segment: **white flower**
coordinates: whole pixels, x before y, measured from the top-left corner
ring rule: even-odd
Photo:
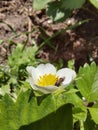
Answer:
[[[52,64],[48,63],[46,64],[41,64],[36,67],[36,68],[31,66],[27,66],[26,70],[27,70],[29,74],[29,78],[28,80],[31,86],[34,90],[40,91],[46,94],[48,93],[52,93],[59,89],[65,88],[68,84],[69,85],[76,76],[76,72],[74,70],[67,68],[63,68],[57,71],[56,70],[56,69]]]

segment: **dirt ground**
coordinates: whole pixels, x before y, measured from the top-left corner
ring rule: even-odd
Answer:
[[[88,7],[90,8],[83,8],[74,12],[73,13],[72,17],[61,23],[55,23],[50,20],[46,15],[45,10],[39,11],[34,11],[32,8],[32,0],[1,0],[0,3],[0,63],[2,64],[6,64],[6,61],[14,46],[14,44],[22,43],[24,44],[26,40],[27,42],[27,46],[31,46],[35,43],[31,41],[33,40],[39,46],[43,45],[41,43],[48,38],[50,38],[54,34],[62,29],[63,29],[75,24],[76,22],[84,20],[89,19],[89,21],[76,28],[72,30],[68,30],[51,39],[49,42],[53,43],[51,44],[46,43],[44,46],[42,46],[39,52],[36,56],[37,58],[41,58],[52,62],[56,62],[56,63],[62,59],[65,67],[66,65],[68,60],[73,59],[75,60],[75,65],[76,69],[77,69],[86,62],[90,63],[93,59],[98,65],[98,11],[91,6]],[[26,32],[32,32],[27,34]]]

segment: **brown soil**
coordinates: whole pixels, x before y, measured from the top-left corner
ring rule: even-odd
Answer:
[[[3,40],[3,42],[0,46],[0,63],[6,64],[6,61],[14,46],[14,43],[24,43],[27,39],[27,46],[32,46],[33,44],[32,39],[36,42],[39,47],[42,45],[41,43],[52,36],[56,33],[62,29],[63,29],[75,24],[76,22],[81,21],[86,19],[90,19],[89,21],[76,28],[72,30],[68,30],[51,39],[45,44],[40,49],[40,50],[36,56],[37,58],[41,58],[45,60],[49,60],[49,61],[58,63],[61,59],[63,62],[65,67],[65,64],[66,66],[68,60],[73,59],[75,60],[75,65],[77,70],[81,64],[82,65],[86,62],[90,63],[92,59],[93,60],[98,64],[98,11],[96,10],[92,7],[81,9],[74,12],[73,13],[72,17],[61,23],[54,23],[46,16],[45,11],[46,10],[38,11],[34,11],[32,8],[32,0],[1,0],[0,3],[0,41]],[[25,32],[31,32],[33,33],[25,34]],[[17,37],[14,36],[17,34]]]

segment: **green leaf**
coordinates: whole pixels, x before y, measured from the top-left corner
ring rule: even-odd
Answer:
[[[32,97],[31,101],[29,101],[29,98],[30,92],[28,91],[24,93],[21,93],[16,102],[13,102],[11,98],[7,95],[6,94],[0,102],[0,129],[9,130],[15,130],[20,128],[20,126],[24,125],[29,124],[38,120],[44,117],[48,114],[54,111],[55,109],[54,104],[54,100],[53,102],[52,97],[51,95],[44,99],[40,105],[37,104],[37,101],[35,97]]]
[[[83,130],[97,130],[98,129],[98,128],[94,122],[91,118],[91,116],[89,112],[86,120],[84,123],[84,127],[85,129]],[[95,129],[96,127],[97,129]]]
[[[69,103],[75,105],[76,107],[80,107],[84,112],[85,110],[83,104],[80,98],[76,95],[74,91],[63,92],[59,94],[48,95],[44,95],[44,97],[36,97],[32,95],[32,96],[30,99],[31,91],[27,90],[29,91],[23,92],[21,92],[16,101],[16,102],[12,100],[12,99],[9,95],[5,94],[0,101],[0,129],[3,130],[17,130],[21,127],[25,125],[29,125],[31,123],[37,122],[39,119],[41,122],[41,124],[46,120],[46,127],[47,125],[47,121],[52,119],[53,116],[56,123],[56,124],[60,123],[62,118],[62,124],[63,126],[59,125],[60,128],[63,129],[62,127],[65,126],[65,125],[67,126],[63,128],[67,128],[71,130],[72,124],[71,126],[72,120],[72,115],[71,108],[68,109],[68,107],[66,108],[61,108]],[[52,127],[53,125],[53,120],[50,123]],[[45,122],[44,124],[40,126],[43,128],[42,126],[45,126]],[[37,125],[33,124],[35,128],[35,126]],[[46,116],[51,115],[48,117]],[[42,118],[46,118],[44,119]],[[43,121],[40,120],[42,120],[43,119]],[[55,127],[57,126],[53,126]],[[57,128],[53,128],[55,129]]]
[[[0,45],[3,44],[4,40],[0,40]]]
[[[75,69],[74,63],[75,65],[75,61],[76,60],[72,59],[68,61],[68,68]]]
[[[34,9],[39,10],[45,8],[48,2],[53,1],[51,0],[33,0],[33,7]]]
[[[5,66],[3,65],[4,66],[0,65],[0,88],[4,82],[4,85],[8,80],[10,76],[9,77],[8,69],[3,67]]]
[[[88,0],[92,3],[90,4],[93,4],[94,7],[98,8],[98,0]]]
[[[61,8],[61,2],[59,1],[54,1],[50,3],[49,2],[46,12],[47,10],[47,15],[54,21],[59,22],[60,20],[60,22],[67,18],[71,15],[71,11],[69,9],[65,9],[67,10]]]
[[[85,2],[85,0],[54,0],[56,1],[52,0],[42,0],[44,1],[38,0],[34,0],[33,3],[33,8],[37,10],[41,9],[46,8],[47,13],[50,18],[54,21],[58,22],[62,22],[63,21],[70,16],[71,16],[73,10],[79,8],[83,7],[82,6]]]
[[[38,104],[37,98],[33,96],[32,97],[29,101],[29,98],[31,91],[27,91],[25,92],[21,92],[19,97],[17,98],[16,102],[13,101],[10,96],[6,94],[0,101],[0,128],[6,130],[16,130],[20,128],[21,126],[30,124],[31,123],[35,122],[39,120],[40,120],[46,116],[47,116],[52,113],[55,113],[57,110],[58,109],[67,103],[68,103],[69,99],[67,102],[66,97],[65,95],[64,97],[62,93],[60,97],[59,95],[57,100],[57,95],[46,95]],[[70,93],[66,96],[70,95]]]
[[[98,124],[98,108],[89,108],[90,113],[92,118],[92,121],[93,119],[95,123]]]
[[[87,110],[84,105],[82,100],[73,92],[72,91],[71,89],[68,93],[67,91],[66,94],[60,95],[58,95],[58,97],[56,97],[57,102],[56,100],[57,104],[61,105],[59,104],[62,103],[64,101],[65,102],[66,100],[66,103],[70,103],[74,105],[73,110],[72,108],[74,122],[80,120],[85,121],[87,116]]]
[[[84,110],[79,107],[74,107],[73,110],[73,114],[74,122],[75,122],[79,120],[85,121],[87,116],[87,112],[86,109]]]
[[[5,95],[3,99],[2,100],[1,102],[0,100],[0,129],[4,130],[8,130],[6,129],[11,130],[15,130],[15,129],[17,126],[16,121],[16,117],[15,106],[12,104],[14,104],[11,98],[7,95]],[[14,115],[15,118],[13,118],[13,113]]]
[[[14,49],[12,53],[8,58],[8,64],[10,68],[10,71],[11,75],[15,77],[15,78],[19,78],[17,77],[22,76],[22,78],[25,74],[24,75],[25,67],[30,64],[31,65],[33,65],[37,63],[37,61],[35,59],[35,52],[37,51],[37,47],[36,46],[30,47],[28,47],[23,50],[23,45],[22,44],[18,44],[15,49]]]
[[[8,83],[7,85],[3,85],[0,89],[0,95],[5,95],[5,93],[9,93],[8,94],[10,93],[10,88]]]
[[[94,107],[89,107],[88,109],[90,113],[91,117],[92,120],[97,124],[98,124],[98,102],[94,102],[96,103],[92,106]],[[97,126],[98,126],[98,125],[97,125]]]
[[[94,101],[98,99],[98,68],[95,63],[92,63],[90,66],[87,64],[84,65],[84,67],[79,69],[78,77],[76,81],[77,85],[77,87],[82,95],[84,97],[85,97],[88,102],[90,102]]]
[[[37,47],[33,46],[35,47],[27,47],[27,48],[23,50],[23,45],[22,44],[18,44],[16,48],[14,49],[12,53],[9,57],[8,59],[8,63],[11,68],[14,67],[19,67],[21,65],[30,63],[30,61],[34,61],[35,59],[35,53],[37,49]]]
[[[33,130],[31,129],[35,130],[38,130],[40,127],[40,130],[44,130],[44,129],[48,130],[52,129],[50,130],[72,130],[72,108],[71,110],[72,106],[70,104],[66,104],[68,105],[65,105],[57,110],[57,111],[52,113],[44,118],[38,121],[26,126],[22,126],[19,130]]]
[[[85,2],[85,0],[61,0],[62,4],[62,8],[67,9],[73,10],[74,9],[81,8],[82,6]]]

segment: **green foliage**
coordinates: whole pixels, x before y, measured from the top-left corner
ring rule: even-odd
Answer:
[[[3,42],[3,40],[0,40],[0,44],[4,43]]]
[[[22,44],[18,44],[15,49],[14,49],[12,53],[8,58],[8,63],[9,67],[13,69],[13,71],[16,71],[17,72],[19,68],[19,67],[23,66],[22,67],[28,64],[34,64],[35,61],[36,63],[35,56],[35,52],[37,51],[37,47],[36,46],[32,47],[30,47],[23,49],[24,46]]]
[[[27,127],[31,127],[32,125],[32,129],[35,128],[33,129],[37,130],[37,123],[40,122],[40,128],[41,130],[44,128],[48,129],[49,124],[51,128],[51,129],[55,130],[59,129],[58,130],[62,129],[63,130],[67,130],[68,128],[71,130],[72,128],[72,114],[71,105],[67,104],[68,102],[69,104],[71,99],[70,94],[74,95],[73,96],[73,100],[75,95],[75,99],[76,97],[75,93],[71,92],[67,93],[62,93],[58,95],[46,95],[44,98],[40,97],[36,97],[32,95],[32,97],[29,101],[29,98],[31,91],[27,90],[29,91],[23,92],[21,92],[16,101],[16,102],[13,101],[9,95],[5,95],[0,102],[0,129],[9,130],[16,130],[20,128],[20,127],[24,125],[29,125],[30,123],[34,123],[31,125]],[[38,102],[39,98],[42,98],[39,103]],[[54,125],[55,122],[58,125]],[[62,123],[59,121],[62,120]],[[74,103],[72,99],[73,105]],[[78,106],[80,105],[76,103]],[[53,120],[54,118],[54,122]],[[45,123],[46,121],[46,125]],[[39,120],[41,121],[38,121]],[[62,124],[59,124],[60,123]]]
[[[94,122],[91,117],[89,113],[88,116],[84,124],[84,130],[98,130],[98,125],[94,123]]]
[[[54,1],[50,3],[49,3],[46,11],[49,17],[54,21],[62,21],[70,16],[72,11],[68,9],[66,9],[62,7],[62,3],[60,1],[56,2],[58,1]]]
[[[77,87],[82,95],[84,97],[85,97],[88,102],[90,102],[94,101],[98,99],[98,68],[95,63],[93,63],[89,66],[88,64],[85,64],[83,68],[82,67],[80,68],[78,76],[79,76],[76,82],[77,83]]]
[[[97,125],[98,123],[98,107],[96,108],[89,108],[90,113],[92,118]]]
[[[36,9],[42,9],[46,8],[46,11],[48,15],[49,16],[51,17],[53,21],[59,21],[57,22],[65,20],[67,18],[71,15],[73,10],[76,9],[81,8],[79,7],[83,7],[82,6],[85,2],[85,0],[60,0],[58,1],[54,0],[56,1],[52,0],[43,0],[45,1],[38,0],[34,0],[33,3],[33,8]]]
[[[39,10],[45,8],[48,2],[53,1],[51,0],[34,0],[33,5],[34,9]]]
[[[5,68],[2,66],[0,66],[0,87],[2,83],[6,83],[8,81],[9,77],[9,75],[7,71],[7,68]]]
[[[98,1],[96,0],[89,0],[93,6],[97,8],[98,10]]]
[[[44,95],[39,95],[35,92],[33,91],[29,85],[26,80],[27,78],[26,69],[25,71],[26,66],[31,65],[37,66],[36,65],[40,62],[35,58],[36,50],[37,52],[37,48],[36,46],[30,47],[25,47],[24,49],[24,45],[18,44],[13,50],[11,55],[9,56],[7,64],[9,65],[5,66],[0,65],[0,130],[28,130],[26,129],[33,130],[38,130],[40,127],[40,130],[45,130],[43,129],[50,130],[74,130],[72,129],[79,130],[77,129],[84,130],[97,130],[98,128],[98,73],[98,67],[94,62],[89,65],[87,63],[82,67],[80,67],[78,74],[77,72],[77,77],[75,82],[71,83],[65,90],[56,92],[52,94]],[[74,69],[74,60],[70,60],[68,63],[68,67]],[[60,61],[61,65],[62,67],[62,61]],[[74,125],[78,123],[77,127]],[[59,66],[55,65],[59,68],[61,67]],[[85,100],[82,98],[84,96]]]
[[[75,69],[74,67],[75,61],[74,59],[70,60],[68,62],[68,68]]]
[[[54,21],[59,22],[63,21],[67,18],[71,16],[73,10],[81,8],[85,3],[85,2],[89,2],[85,0],[42,0],[44,1],[38,0],[33,0],[33,8],[36,10],[46,9],[46,12],[49,17]],[[96,0],[89,0],[89,1],[94,7],[98,8],[98,1]]]
[[[71,105],[66,105],[62,107],[57,110],[57,111],[50,114],[44,118],[38,121],[26,126],[21,127],[19,130],[28,130],[26,129],[32,130],[33,127],[33,130],[38,130],[40,127],[40,130],[45,130],[43,129],[51,130],[49,129],[54,130],[68,130],[66,129],[72,130],[72,112]],[[60,123],[59,121],[60,119]]]
[[[90,113],[92,118],[97,125],[98,123],[98,102],[95,102],[95,105],[91,108],[89,108]]]
[[[85,2],[85,0],[61,0],[62,6],[62,8],[69,9],[71,10],[81,8],[82,6]]]
[[[24,48],[24,45],[20,44],[17,44],[16,48],[14,48],[11,54],[12,55],[9,55],[7,63],[8,63],[8,67],[7,65],[6,67],[0,66],[0,95],[2,95],[2,96],[6,94],[6,93],[11,94],[13,98],[16,98],[19,93],[19,91],[26,91],[29,87],[26,82],[24,82],[25,79],[27,75],[26,72],[25,67],[28,65],[35,65],[39,63],[40,62],[35,59],[35,53],[36,55],[37,48],[36,46],[30,47],[28,47]],[[22,85],[22,89],[21,87]]]
[[[58,1],[54,0],[56,1],[52,0],[43,0],[45,1],[38,0],[34,0],[33,3],[33,8],[38,10],[39,8],[39,10],[42,9],[46,8],[46,11],[48,15],[49,16],[51,17],[53,21],[59,21],[57,22],[65,20],[67,18],[71,15],[73,10],[76,9],[80,8],[85,2],[85,0],[62,0]]]
[[[23,80],[25,79],[23,78],[26,74],[25,73],[25,67],[28,65],[36,65],[38,63],[36,59],[35,58],[35,52],[37,51],[37,47],[36,46],[30,47],[23,48],[25,47],[21,44],[18,44],[14,50],[13,50],[12,54],[8,57],[8,61],[9,69],[11,76],[17,77],[19,81],[20,80],[24,79]]]

